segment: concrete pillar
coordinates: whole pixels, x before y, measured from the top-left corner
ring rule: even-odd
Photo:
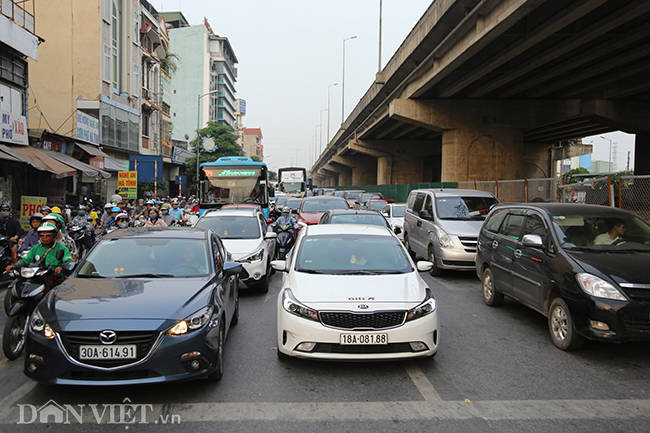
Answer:
[[[499,128],[494,127],[480,130],[468,128],[451,129],[442,132],[441,182],[450,182],[482,180],[509,179],[521,179],[523,175],[523,131],[519,129]]]
[[[392,179],[392,156],[386,156],[377,158],[377,185],[381,185],[390,184]]]
[[[377,185],[377,166],[376,159],[371,157],[367,157],[363,158],[358,158],[357,166],[353,167],[352,172],[352,176],[351,185]]]
[[[352,182],[352,175],[350,171],[339,172],[338,182],[338,186],[347,186],[352,185],[351,180]]]
[[[635,139],[635,149],[634,172],[635,175],[650,175],[650,132],[637,132]]]

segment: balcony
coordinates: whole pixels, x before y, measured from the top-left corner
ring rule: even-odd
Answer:
[[[19,25],[35,35],[34,0],[23,0],[16,2],[13,0],[1,0],[0,5],[0,12]]]

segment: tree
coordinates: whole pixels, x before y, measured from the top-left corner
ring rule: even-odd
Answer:
[[[250,156],[251,159],[256,162],[262,162],[262,161],[260,157],[256,155],[254,155]]]
[[[278,176],[277,172],[268,170],[268,176],[270,181],[276,181],[278,180]]]
[[[164,49],[166,54],[165,58],[161,59],[160,64],[160,68],[165,72],[171,77],[177,72],[178,66],[179,56],[175,53],[169,52],[165,46]]]
[[[238,136],[234,133],[234,129],[227,125],[222,125],[215,122],[208,122],[207,126],[199,131],[200,141],[195,140],[191,142],[194,150],[195,149],[198,142],[203,143],[203,141],[209,138],[214,139],[215,147],[211,151],[205,150],[202,145],[199,148],[199,164],[206,162],[212,162],[221,157],[230,156],[243,156],[243,150],[237,143]],[[186,159],[186,175],[188,179],[195,179],[196,175],[196,156]]]
[[[584,180],[584,178],[580,177],[574,177],[574,175],[579,174],[589,174],[590,172],[586,168],[582,167],[577,167],[577,168],[569,170],[568,172],[564,174],[565,179],[565,183],[568,184],[578,183]]]

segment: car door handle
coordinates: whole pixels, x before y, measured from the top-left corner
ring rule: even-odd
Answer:
[[[499,244],[497,240],[493,240],[492,244],[492,248],[495,249],[497,249]]]
[[[421,227],[422,225],[422,221],[418,221],[417,223],[417,227]]]
[[[520,258],[522,255],[522,254],[521,250],[517,249],[514,254],[515,259],[516,258]]]

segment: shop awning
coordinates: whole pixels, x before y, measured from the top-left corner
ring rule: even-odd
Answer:
[[[71,176],[78,172],[72,167],[60,162],[46,154],[40,150],[30,146],[14,146],[9,148],[10,150],[20,154],[23,160],[39,170],[51,172],[57,178],[63,178]]]
[[[79,141],[78,140],[74,140],[75,145],[77,146],[90,155],[94,157],[107,157],[108,155],[106,154],[98,147],[91,144],[87,144]]]
[[[108,157],[104,157],[104,166],[106,170],[117,171],[129,171],[130,164],[130,160],[124,160]]]
[[[97,177],[110,178],[111,174],[105,171],[91,166],[66,154],[61,153],[47,150],[42,150],[40,151],[64,164],[68,165],[75,168],[80,171],[86,176],[93,177]]]
[[[12,155],[11,153],[3,151],[2,147],[4,146],[0,145],[0,159],[6,160],[14,162],[24,162],[19,158],[17,157]]]

